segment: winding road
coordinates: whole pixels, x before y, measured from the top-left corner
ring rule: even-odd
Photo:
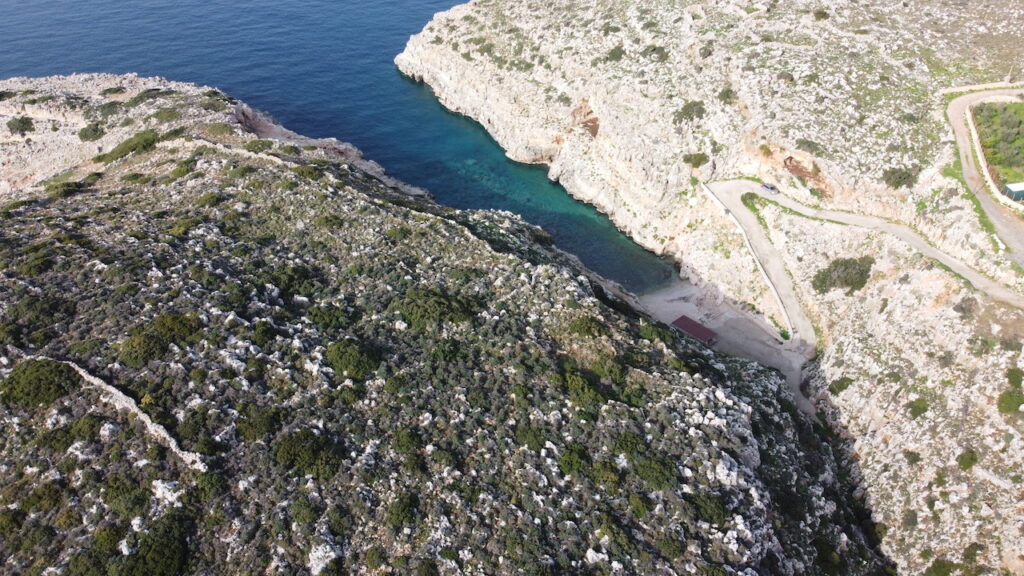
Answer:
[[[783,195],[779,194],[761,197],[806,217],[832,221],[886,233],[896,237],[905,242],[918,252],[941,263],[995,300],[1017,307],[1024,308],[1024,295],[1005,286],[978,272],[968,264],[936,248],[923,237],[908,227],[872,216],[838,211],[812,208]],[[761,194],[760,186],[756,183],[744,180],[716,182],[708,187],[740,220],[768,274],[788,309],[798,334],[806,334],[807,326],[813,326],[800,306],[792,280],[781,261],[781,256],[772,244],[756,217],[742,202],[741,197],[747,193]],[[1024,228],[1024,224],[1018,221],[1017,228]]]
[[[815,356],[817,341],[814,325],[800,301],[796,287],[783,258],[757,217],[742,201],[743,194],[752,193],[805,217],[827,220],[889,234],[903,241],[919,253],[940,263],[994,300],[1024,309],[1024,295],[984,275],[967,263],[942,251],[909,227],[872,216],[810,207],[781,194],[764,195],[760,184],[747,180],[713,182],[704,187],[736,222],[784,310],[792,329],[792,338],[789,342],[766,343],[766,338],[740,334],[734,338],[724,338],[718,347],[754,358],[783,372],[802,408],[810,406],[799,390],[804,363]],[[984,102],[1012,101],[1024,94],[1024,87],[1005,86],[959,96],[950,102],[947,111],[958,144],[964,179],[969,189],[979,200],[982,209],[992,223],[996,234],[1008,251],[1008,257],[1024,267],[1024,222],[1018,214],[993,196],[976,160],[981,154],[980,145],[975,138],[967,115],[972,107]],[[945,91],[952,94],[973,89],[967,88]]]

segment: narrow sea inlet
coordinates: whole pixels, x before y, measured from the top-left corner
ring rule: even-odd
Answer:
[[[267,112],[291,130],[313,137],[333,137],[353,143],[397,178],[429,190],[439,203],[461,208],[511,210],[550,232],[560,248],[577,256],[589,268],[635,292],[644,293],[665,285],[674,277],[671,263],[639,247],[593,208],[577,201],[547,178],[543,167],[515,164],[477,123],[445,111],[428,88],[402,77],[391,62],[410,36],[420,30],[433,14],[457,4],[454,0],[398,0],[390,2],[259,0],[242,5],[224,0],[143,0],[138,2],[47,0],[25,3],[0,0],[0,39],[0,78],[94,72],[135,73],[215,86]]]

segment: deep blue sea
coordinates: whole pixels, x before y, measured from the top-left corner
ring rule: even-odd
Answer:
[[[559,185],[549,182],[543,168],[512,163],[477,123],[441,108],[429,88],[403,78],[392,63],[411,35],[419,31],[434,14],[458,3],[453,0],[393,0],[389,1],[297,0],[0,0],[0,78],[92,72],[131,72],[214,86],[268,113],[290,129],[312,137],[333,137],[352,143],[396,177],[429,190],[438,202],[459,208],[507,209],[548,230],[560,248],[576,255],[592,269],[634,291],[641,293],[666,284],[673,275],[672,265],[637,246],[594,209],[571,198]]]

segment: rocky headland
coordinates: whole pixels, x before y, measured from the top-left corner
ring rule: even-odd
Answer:
[[[83,75],[0,81],[0,223],[0,571],[15,574],[435,574],[678,573],[875,574],[887,568],[865,500],[854,498],[857,463],[835,456],[827,431],[798,410],[781,376],[754,363],[716,353],[632,312],[556,249],[546,234],[509,213],[452,210],[391,179],[346,144],[297,136],[215,89],[133,76]]]

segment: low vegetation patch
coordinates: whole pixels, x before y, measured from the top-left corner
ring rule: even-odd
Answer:
[[[92,123],[81,129],[78,133],[80,140],[87,142],[99,140],[105,133],[105,131],[101,125],[97,123]]]
[[[12,134],[24,135],[25,133],[32,132],[35,130],[34,124],[31,118],[21,116],[23,117],[16,117],[7,121],[7,127]]]
[[[674,113],[673,118],[674,124],[679,125],[685,122],[697,120],[703,118],[706,114],[706,109],[703,101],[689,101],[681,108]]]
[[[172,344],[182,346],[193,343],[196,335],[202,326],[197,317],[174,314],[165,314],[157,317],[150,323],[135,329],[130,337],[121,344],[119,358],[122,363],[131,368],[141,368],[151,361],[160,358],[165,354]]]
[[[279,465],[288,470],[298,472],[304,475],[319,478],[329,478],[336,473],[343,460],[343,453],[340,445],[323,434],[318,434],[307,428],[284,435],[273,444],[274,458]]]
[[[25,360],[16,366],[2,384],[2,399],[6,403],[26,408],[34,408],[51,404],[79,387],[81,379],[75,370],[66,364],[50,360]]]
[[[874,260],[870,255],[859,258],[840,258],[832,261],[829,266],[816,273],[812,281],[812,285],[818,293],[825,293],[837,288],[845,288],[849,295],[864,287],[869,279]]]
[[[883,172],[882,178],[885,183],[894,189],[905,188],[911,188],[916,184],[920,170],[913,168],[890,168]]]
[[[344,340],[330,344],[324,356],[325,360],[338,376],[343,376],[357,380],[364,380],[375,372],[380,362],[379,354],[375,351],[352,340]]]
[[[109,152],[96,156],[94,160],[106,164],[116,161],[132,154],[147,152],[154,149],[160,139],[160,135],[155,130],[145,130],[122,142]]]
[[[467,322],[473,318],[475,306],[467,299],[453,296],[436,290],[423,288],[412,288],[402,297],[391,304],[387,310],[399,312],[404,320],[414,329],[422,331],[434,327],[443,322],[452,322],[456,323]]]

